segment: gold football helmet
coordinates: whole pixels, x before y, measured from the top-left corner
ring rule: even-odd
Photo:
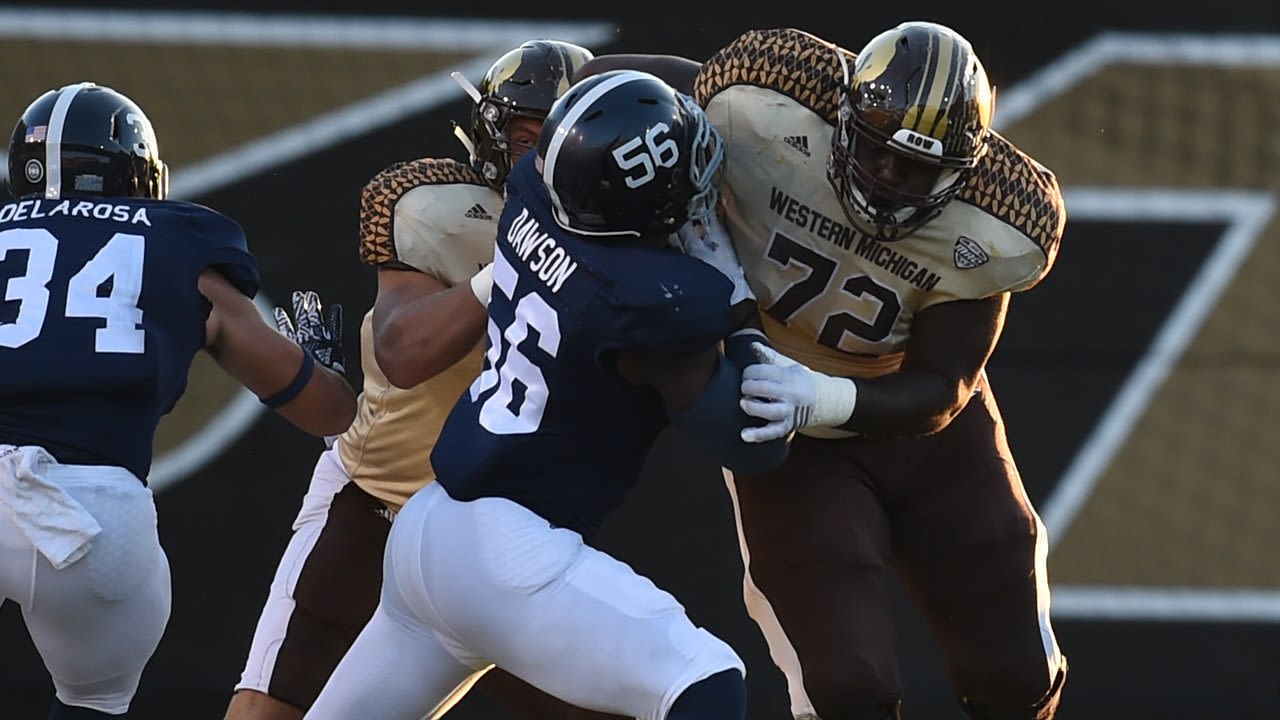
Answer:
[[[851,222],[867,233],[883,241],[897,240],[934,218],[959,191],[985,151],[995,98],[984,69],[967,40],[946,26],[925,22],[906,22],[875,37],[858,54],[851,73],[842,52],[839,57],[845,71],[828,175]],[[931,188],[920,193],[883,184],[868,159],[887,150],[906,158],[909,166],[937,172]]]
[[[458,73],[452,74],[474,101],[469,132],[455,125],[455,134],[468,150],[472,166],[491,187],[501,191],[511,167],[513,153],[517,155],[532,148],[531,144],[512,141],[507,134],[509,122],[516,117],[527,117],[542,123],[557,98],[569,89],[574,75],[593,55],[588,49],[572,43],[553,40],[531,40],[504,54],[489,69],[476,89]]]

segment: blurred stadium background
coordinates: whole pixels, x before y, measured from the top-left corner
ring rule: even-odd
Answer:
[[[457,68],[475,80],[498,53],[530,37],[560,37],[604,51],[657,51],[704,57],[747,28],[788,25],[808,30],[853,49],[900,20],[924,18],[951,24],[970,38],[998,87],[997,124],[1010,138],[1056,171],[1068,193],[1069,222],[1058,267],[1039,288],[1014,300],[1008,329],[990,369],[1028,490],[1050,528],[1058,639],[1073,664],[1061,715],[1064,720],[1280,718],[1280,299],[1276,193],[1280,188],[1280,5],[1245,1],[1179,8],[1152,0],[1076,4],[908,2],[842,9],[830,3],[737,2],[731,12],[685,3],[606,4],[367,0],[356,8],[314,1],[301,16],[288,1],[214,1],[83,8],[57,1],[0,7],[0,121],[11,122],[40,91],[87,79],[127,92],[149,112],[174,175],[174,194],[211,205],[240,221],[262,266],[266,300],[309,286],[346,306],[349,338],[373,298],[373,274],[355,258],[357,193],[369,176],[393,161],[427,155],[462,155],[448,128],[468,107],[446,74]],[[275,565],[321,445],[266,414],[203,363],[193,370],[189,395],[162,428],[156,472],[161,534],[173,567],[174,608],[167,634],[144,679],[131,718],[221,718]],[[785,690],[740,602],[740,566],[726,496],[714,470],[668,438],[628,507],[608,525],[601,543],[683,599],[694,618],[733,643],[748,662],[752,720],[786,718]],[[0,612],[0,718],[42,718],[53,690],[10,602]],[[959,718],[941,663],[905,600],[898,603],[908,718]],[[466,719],[505,717],[484,699],[474,696],[450,716]]]

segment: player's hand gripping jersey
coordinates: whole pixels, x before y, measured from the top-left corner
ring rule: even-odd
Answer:
[[[989,134],[987,150],[958,196],[934,219],[900,240],[884,243],[858,231],[847,218],[826,174],[838,108],[838,86],[845,73],[838,52],[852,68],[854,55],[804,32],[789,29],[748,32],[704,63],[695,84],[695,96],[726,142],[725,180],[722,192],[727,213],[726,223],[764,313],[766,333],[779,351],[817,370],[837,375],[873,377],[897,370],[917,311],[941,302],[988,297],[1033,286],[1052,266],[1066,217],[1055,176],[996,133]]]
[[[206,268],[215,268],[249,298],[258,290],[257,265],[247,250],[243,231],[233,220],[202,206],[175,201],[71,196],[61,199],[27,199],[0,206],[0,285],[8,288],[0,308],[0,444],[43,446],[62,464],[122,466],[145,482],[152,460],[153,438],[160,418],[171,410],[184,389],[193,356],[205,346],[209,302],[198,289],[198,278]]]
[[[451,286],[466,281],[490,260],[503,198],[466,165],[452,159],[420,159],[391,166],[372,179],[362,192],[360,257],[365,263],[417,270],[431,275]],[[412,493],[434,478],[429,457],[440,429],[455,400],[480,371],[482,348],[429,380],[409,389],[399,389],[389,382],[375,361],[371,309],[361,325],[361,355],[365,378],[356,420],[337,443],[343,465],[361,488],[394,508],[402,505]]]
[[[624,381],[610,365],[610,352],[623,347],[684,355],[714,347],[733,327],[729,301],[732,285],[719,271],[672,248],[622,247],[609,240],[589,242],[560,228],[550,215],[550,200],[531,153],[516,165],[508,181],[507,203],[498,228],[489,316],[489,344],[483,371],[451,412],[432,457],[439,483],[458,501],[487,496],[511,498],[556,525],[590,536],[638,479],[643,461],[667,417],[657,392]]]

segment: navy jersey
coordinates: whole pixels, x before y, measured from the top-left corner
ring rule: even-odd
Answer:
[[[123,466],[145,481],[151,462],[156,426],[183,393],[192,358],[204,345],[209,303],[198,290],[198,276],[207,268],[216,267],[248,297],[257,293],[257,266],[247,250],[243,230],[232,220],[204,207],[183,202],[125,198],[71,198],[58,200],[28,199],[0,206],[0,284],[5,290],[0,307],[0,443],[43,446],[62,463]]]
[[[445,424],[431,458],[439,482],[456,500],[501,496],[520,503],[555,524],[590,536],[636,481],[646,455],[668,418],[655,390],[625,382],[610,365],[611,351],[625,348],[686,355],[711,348],[732,329],[729,281],[714,268],[675,249],[623,246],[612,240],[590,241],[561,229],[551,217],[550,199],[529,153],[511,172],[494,252],[493,289],[489,307],[488,346],[482,373],[459,400]]]

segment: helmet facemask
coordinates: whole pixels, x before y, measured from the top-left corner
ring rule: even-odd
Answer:
[[[929,152],[928,148],[940,148],[941,143],[902,127],[889,134],[854,109],[846,92],[842,98],[828,166],[828,174],[850,219],[864,231],[882,241],[892,241],[912,232],[936,217],[950,200],[961,191],[978,158],[955,158]],[[867,165],[864,160],[878,151],[897,153],[908,167],[932,168],[937,175],[928,191],[919,193],[884,185],[879,179],[875,168]]]
[[[530,109],[503,102],[488,96],[475,105],[472,115],[471,137],[475,139],[473,164],[486,182],[496,186],[502,183],[511,170],[513,155],[517,157],[536,147],[536,138],[527,142],[512,141],[507,134],[512,121],[518,118],[526,118],[541,124],[546,118],[547,110]]]
[[[849,219],[857,228],[883,242],[902,238],[934,219],[963,188],[986,151],[986,140],[993,104],[993,93],[983,69],[966,40],[949,29],[932,23],[910,22],[878,35],[860,53],[852,74],[842,51],[836,51],[844,72],[827,175]],[[886,185],[879,171],[887,153],[891,153],[902,184]]]
[[[724,150],[722,138],[692,98],[681,93],[676,93],[686,112],[686,121],[693,124],[692,157],[689,174],[695,192],[688,202],[688,219],[698,224],[705,223],[715,213],[719,198],[719,187],[723,170]]]
[[[534,40],[526,43],[500,57],[489,69],[477,88],[458,72],[451,74],[473,102],[468,130],[454,125],[454,133],[467,149],[471,166],[491,188],[501,190],[516,158],[537,146],[536,136],[525,142],[511,140],[512,123],[525,118],[541,126],[556,99],[569,88],[573,74],[594,56],[587,50],[571,43],[549,40]]]

